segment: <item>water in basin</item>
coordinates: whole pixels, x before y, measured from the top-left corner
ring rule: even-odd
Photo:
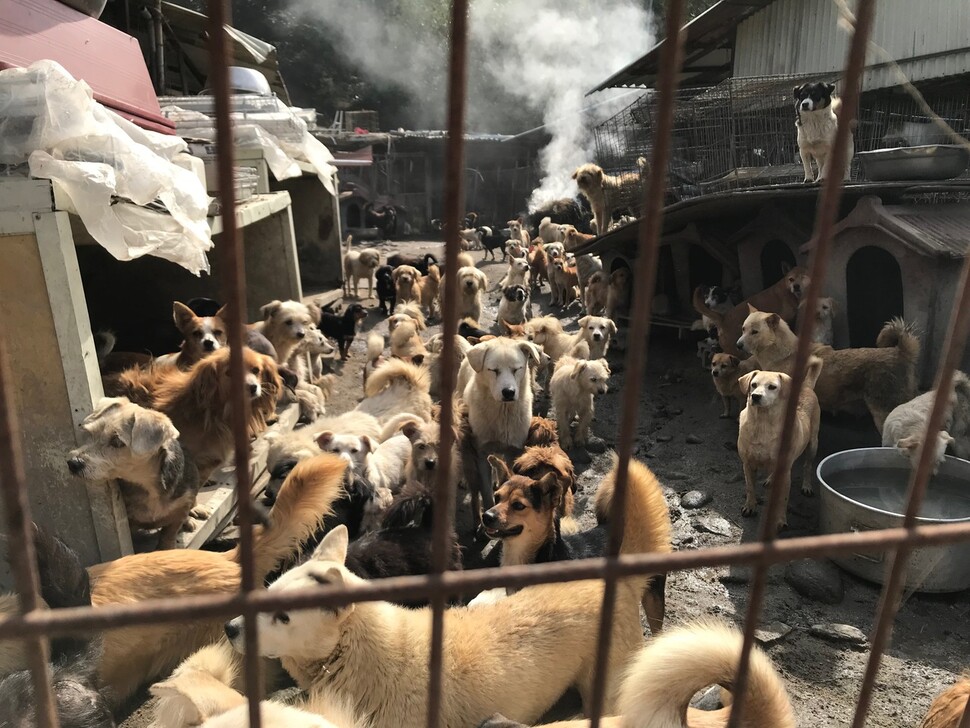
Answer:
[[[857,467],[849,470],[826,473],[825,480],[834,490],[859,503],[881,510],[902,515],[905,509],[907,488],[911,472],[904,468]],[[932,477],[923,502],[920,517],[941,520],[953,520],[970,518],[970,481],[942,473]]]

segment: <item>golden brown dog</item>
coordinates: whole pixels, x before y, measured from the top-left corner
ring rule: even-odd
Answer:
[[[736,402],[740,402],[744,400],[738,381],[740,374],[740,360],[736,357],[723,353],[717,353],[712,356],[711,371],[712,379],[715,387],[722,400],[723,408],[720,418],[730,418],[732,414],[732,405]]]
[[[583,164],[574,171],[572,177],[576,182],[580,192],[590,202],[598,234],[604,234],[608,229],[613,210],[623,207],[637,207],[639,188],[643,175],[648,173],[649,166],[645,158],[641,157],[637,161],[638,172],[627,172],[616,175],[607,174],[600,166],[591,163]]]
[[[739,304],[726,313],[722,314],[708,307],[704,299],[706,291],[704,287],[699,287],[694,291],[693,302],[695,310],[700,314],[712,320],[717,327],[720,346],[724,352],[740,357],[746,356],[738,349],[737,342],[742,326],[749,313],[749,305],[760,311],[777,314],[788,323],[793,324],[797,315],[800,298],[811,280],[807,270],[801,267],[787,269],[781,280]]]
[[[810,357],[804,385],[798,394],[792,393],[790,377],[785,373],[756,370],[745,375],[739,381],[740,390],[747,396],[747,405],[740,415],[739,423],[738,450],[743,466],[746,485],[746,498],[742,513],[745,517],[753,515],[757,507],[756,477],[770,478],[779,459],[784,458],[784,476],[779,486],[782,490],[783,505],[776,526],[779,530],[787,525],[787,508],[791,483],[791,469],[796,459],[805,453],[801,489],[804,495],[813,495],[812,477],[814,460],[817,451],[820,410],[817,398],[813,389],[823,368],[822,359]],[[778,452],[786,403],[791,396],[798,396],[798,403],[791,451],[787,454]]]
[[[970,678],[963,677],[952,686],[936,697],[918,728],[959,728],[970,694]]]
[[[399,304],[410,302],[414,302],[420,305],[422,302],[422,275],[414,266],[403,265],[393,269],[392,278],[395,284],[396,294],[396,302]]]
[[[572,252],[595,239],[596,235],[589,235],[579,232],[573,225],[562,225],[564,233],[563,242],[565,252]]]
[[[599,316],[605,312],[608,304],[609,287],[609,277],[602,271],[598,271],[592,274],[586,285],[584,305],[588,315]]]
[[[521,475],[536,481],[548,474],[554,475],[562,494],[561,500],[557,507],[558,515],[563,520],[562,527],[566,528],[568,518],[570,531],[578,530],[578,526],[572,518],[574,507],[574,495],[576,488],[576,478],[573,465],[567,454],[556,444],[538,446],[527,446],[520,456],[515,459],[512,466],[512,472],[517,475]],[[533,428],[537,427],[534,421]]]
[[[170,550],[129,556],[91,567],[89,571],[92,582],[92,604],[97,607],[113,604],[134,604],[157,598],[175,598],[203,594],[233,594],[239,591],[240,568],[238,548],[224,553],[196,550]],[[335,455],[321,454],[296,466],[284,482],[270,516],[270,526],[256,527],[254,535],[255,577],[260,582],[285,559],[293,558],[302,543],[316,531],[342,491],[346,463]],[[185,623],[143,625],[106,631],[99,671],[101,679],[118,701],[124,700],[146,681],[167,674],[182,660],[205,645],[215,642],[222,635],[223,619],[195,619]]]
[[[173,319],[176,327],[184,337],[179,352],[158,357],[154,360],[156,365],[176,365],[179,369],[186,370],[203,358],[227,345],[227,325],[225,319],[227,307],[223,306],[212,317],[199,317],[187,306],[176,300],[173,304]]]
[[[262,306],[260,310],[264,320],[250,326],[265,336],[275,349],[278,363],[284,365],[289,361],[296,348],[306,336],[309,328],[320,322],[320,310],[316,306],[312,308],[298,301],[283,301],[275,300]]]
[[[476,322],[481,320],[482,310],[482,294],[488,286],[488,279],[485,273],[473,266],[466,266],[458,269],[458,318],[472,317]]]
[[[631,274],[629,269],[621,266],[610,275],[605,312],[605,316],[615,322],[620,312],[628,312],[631,304]]]
[[[428,275],[421,277],[421,306],[428,311],[429,317],[435,318],[440,316],[440,305],[439,298],[441,279],[440,270],[437,265],[431,264],[428,267]]]
[[[537,243],[529,253],[528,258],[533,286],[541,288],[542,284],[548,280],[548,257],[545,251],[542,243]]]

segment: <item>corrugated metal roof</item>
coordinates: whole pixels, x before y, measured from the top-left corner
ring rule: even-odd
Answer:
[[[686,33],[683,69],[681,86],[713,85],[730,75],[733,61],[734,30],[741,21],[767,6],[776,0],[722,0],[686,24],[682,31]],[[593,89],[589,93],[609,88],[652,85],[658,72],[660,51],[666,41],[662,40],[642,57],[621,70]]]
[[[915,247],[930,255],[953,258],[963,258],[970,248],[970,205],[964,204],[945,205],[895,206],[884,207],[885,213],[895,219],[901,232],[905,231]]]

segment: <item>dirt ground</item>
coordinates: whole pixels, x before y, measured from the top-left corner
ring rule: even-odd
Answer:
[[[744,485],[740,462],[736,453],[737,421],[719,418],[721,407],[706,370],[701,367],[693,340],[678,341],[673,331],[653,329],[638,416],[635,456],[648,464],[664,484],[673,523],[675,548],[690,549],[755,540],[758,520],[741,518]],[[801,728],[825,728],[850,725],[868,654],[866,646],[829,642],[809,634],[813,625],[832,623],[853,626],[869,634],[879,599],[879,587],[842,573],[844,597],[839,604],[826,604],[803,597],[784,579],[785,565],[772,568],[760,622],[785,635],[763,646],[783,675]],[[909,595],[899,610],[892,646],[884,656],[867,725],[882,728],[917,726],[933,697],[967,668],[967,618],[970,608],[966,592],[949,596]],[[742,626],[748,603],[747,577],[743,569],[710,568],[671,574],[667,581],[667,625],[675,625],[705,616],[717,616]],[[612,374],[609,393],[597,399],[593,432],[612,446],[617,437],[625,380],[622,353],[610,351]],[[879,444],[872,422],[823,418],[819,458],[841,449]],[[365,335],[355,339],[350,360],[342,365],[328,413],[339,413],[354,406],[360,397]],[[805,498],[795,486],[792,490],[787,537],[817,533],[819,498]],[[589,463],[575,462],[579,482],[576,511],[583,513],[610,464],[608,454],[591,456]],[[395,250],[441,253],[440,244],[407,242],[379,245],[385,256]],[[680,496],[696,489],[712,497],[706,506],[691,511],[681,506]],[[495,322],[498,293],[488,295],[482,326]],[[376,308],[365,322],[365,329],[386,333],[386,324]],[[534,315],[550,313],[547,290],[533,297]],[[494,285],[504,272],[504,264],[479,263]],[[567,330],[575,330],[580,311],[575,307],[562,317]],[[133,728],[147,725],[144,709],[124,724]],[[592,526],[592,514],[586,514],[580,522]],[[376,307],[375,299],[363,304]],[[433,325],[428,334],[441,330]]]

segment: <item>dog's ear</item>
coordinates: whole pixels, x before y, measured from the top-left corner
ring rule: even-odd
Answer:
[[[525,341],[520,341],[518,344],[519,348],[531,361],[533,365],[539,365],[541,362],[540,352],[538,348],[535,344]]]
[[[490,454],[487,459],[491,469],[493,489],[497,489],[513,476],[505,460],[494,454]]]
[[[755,370],[738,378],[738,383],[740,391],[745,395],[749,394],[750,385],[753,378],[760,373],[760,370]]]
[[[793,98],[798,99],[800,99],[800,95],[804,86],[800,85],[794,87],[792,92]]]
[[[611,371],[608,362],[605,358],[601,358],[597,361],[605,372],[607,377],[611,376]]]
[[[420,436],[421,428],[421,423],[417,420],[408,420],[401,426],[400,430],[412,443]]]
[[[161,413],[148,410],[139,407],[131,416],[130,445],[132,452],[137,455],[142,455],[156,452],[165,444],[177,438],[179,434],[169,418]]]
[[[287,367],[278,367],[278,373],[282,382],[291,392],[295,392],[295,389],[299,382],[298,375]]]
[[[836,88],[835,84],[830,83],[826,83],[825,87],[827,91],[830,95],[834,92]]]
[[[228,321],[228,311],[229,307],[228,304],[224,304],[221,308],[219,308],[215,314],[215,317],[223,320],[224,321]]]
[[[909,435],[909,436],[899,439],[896,444],[897,448],[911,452],[917,451],[920,446],[922,441],[918,435]]]
[[[485,357],[487,353],[487,347],[480,343],[475,345],[466,352],[466,357],[472,369],[476,372],[480,372],[484,369]]]
[[[766,322],[769,328],[776,329],[779,327],[781,319],[777,313],[772,313],[767,317]]]
[[[591,318],[591,316],[583,316],[585,317],[580,318],[577,323],[581,328],[585,328],[588,324],[588,323]]]
[[[270,319],[283,305],[280,300],[274,300],[264,305],[260,309],[260,313],[264,320]]]
[[[369,436],[365,435],[360,438],[362,446],[362,449],[365,454],[373,453],[377,447],[377,443]]]
[[[738,367],[740,364],[740,360],[736,357],[732,355],[728,355],[729,360],[732,367]]]
[[[570,376],[571,379],[576,379],[585,371],[589,364],[588,360],[581,360],[577,361]]]
[[[110,411],[121,406],[129,403],[128,397],[102,397],[93,411],[82,421],[82,425],[87,425],[101,417]]]
[[[160,480],[162,488],[167,491],[173,489],[182,479],[185,469],[185,459],[183,450],[176,440],[171,440],[164,445],[163,450],[163,456],[160,468]]]
[[[780,385],[781,398],[787,400],[791,394],[792,388],[792,382],[791,377],[783,373],[778,373]]]
[[[760,311],[756,307],[749,303],[747,305],[749,315],[754,313],[758,313]]]
[[[322,311],[320,307],[316,304],[311,302],[311,303],[306,304],[311,319],[315,325],[319,325],[321,320],[322,315]]]
[[[551,472],[545,474],[536,485],[550,502],[554,506],[559,503],[563,495],[563,490],[560,478],[556,473]]]
[[[340,524],[334,528],[328,533],[314,550],[311,557],[313,560],[320,561],[336,562],[341,564],[345,563],[349,541],[348,531],[346,525]]]
[[[787,275],[792,269],[792,266],[788,263],[783,261],[781,264],[781,271],[783,275]]]
[[[335,434],[331,431],[323,431],[316,437],[315,441],[318,447],[323,451],[333,440]]]
[[[186,305],[178,301],[173,301],[173,318],[176,328],[181,331],[188,327],[196,318],[194,312]]]
[[[611,319],[606,319],[606,329],[610,332],[611,336],[615,336],[618,330],[615,322]]]

